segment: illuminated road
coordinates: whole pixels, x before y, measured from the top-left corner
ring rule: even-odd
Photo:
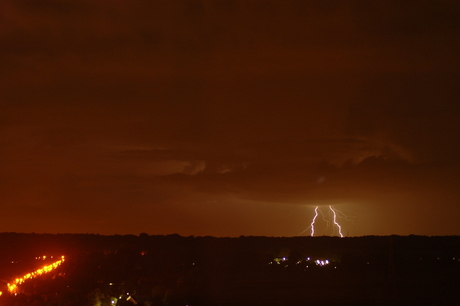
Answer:
[[[36,277],[50,272],[54,270],[58,267],[65,261],[65,257],[61,255],[61,259],[51,264],[45,266],[32,272],[28,273],[21,277],[15,279],[14,282],[10,283],[7,284],[8,290],[11,294],[17,293],[18,289],[18,286],[22,284],[26,281],[32,279]],[[47,258],[44,255],[43,259]],[[0,291],[0,295],[2,294]]]

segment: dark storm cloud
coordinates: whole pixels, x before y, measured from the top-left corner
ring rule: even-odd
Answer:
[[[431,161],[442,162],[452,162],[457,163],[457,158],[460,148],[453,139],[460,134],[459,126],[455,123],[460,110],[457,101],[460,95],[456,82],[458,78],[452,72],[446,73],[437,71],[429,74],[419,74],[380,76],[370,79],[363,87],[363,95],[369,103],[354,104],[350,113],[350,132],[370,135],[385,131],[388,137],[394,141],[403,144],[419,158]]]
[[[405,213],[421,204],[441,200],[443,207],[458,211],[458,194],[455,189],[458,179],[459,130],[458,41],[460,6],[456,1],[326,1],[56,1],[45,1],[4,1],[0,3],[0,49],[2,108],[0,115],[0,185],[5,213],[12,220],[22,211],[30,223],[44,231],[85,231],[76,221],[47,227],[33,217],[39,210],[50,219],[89,218],[88,226],[94,231],[115,232],[125,215],[140,219],[139,224],[123,227],[126,232],[146,231],[236,235],[229,223],[219,230],[215,229],[226,213],[238,215],[238,211],[257,216],[264,205],[272,205],[266,220],[272,220],[286,207],[338,202],[359,203],[369,208],[401,206]],[[281,226],[272,228],[262,217],[256,217],[261,233],[278,235]],[[394,230],[403,233],[420,228],[401,228]],[[383,224],[375,233],[389,233]],[[442,233],[452,233],[458,230],[443,228]],[[5,230],[15,229],[13,225],[5,223]]]

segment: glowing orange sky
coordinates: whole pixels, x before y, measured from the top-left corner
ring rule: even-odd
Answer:
[[[353,222],[342,220],[344,232],[353,235],[421,234],[426,235],[460,234],[459,151],[460,128],[458,40],[460,5],[457,1],[405,2],[395,1],[109,1],[6,1],[0,2],[0,104],[0,231],[36,232],[131,233],[232,236],[249,235],[293,236],[308,228],[316,206],[332,205],[354,216]]]

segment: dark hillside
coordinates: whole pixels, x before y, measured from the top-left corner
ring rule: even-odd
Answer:
[[[445,304],[449,304],[460,296],[460,236],[435,237],[415,236],[374,236],[341,238],[335,237],[263,237],[243,236],[238,238],[184,237],[177,235],[159,236],[149,235],[105,236],[89,234],[30,234],[4,233],[0,236],[0,253],[1,305],[71,305],[132,305],[133,299],[140,305],[332,305]],[[35,269],[38,264],[33,258],[52,255],[57,256],[65,255],[66,260],[60,267],[46,275],[31,279],[18,286],[15,292],[9,292],[5,284]]]

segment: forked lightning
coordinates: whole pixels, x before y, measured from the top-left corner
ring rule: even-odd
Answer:
[[[320,210],[319,206],[316,206],[314,210],[315,214],[311,222],[309,227],[305,230],[302,233],[310,229],[310,235],[312,238],[315,234],[315,226],[317,218],[320,212],[323,217],[323,220],[327,223],[328,228],[329,226],[329,222],[326,218],[322,211]],[[332,215],[332,221],[337,230],[340,237],[344,237],[343,233],[342,232],[342,228],[337,219],[338,214],[336,213],[338,212],[342,214],[344,214],[342,212],[338,211],[331,205],[329,205],[329,210],[331,211]],[[330,213],[329,216],[331,215]]]

